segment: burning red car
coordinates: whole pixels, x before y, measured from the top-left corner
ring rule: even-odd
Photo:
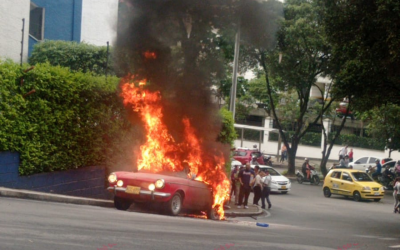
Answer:
[[[175,216],[184,210],[193,213],[205,212],[208,219],[220,219],[216,209],[212,209],[213,201],[213,194],[212,187],[201,181],[189,178],[184,172],[176,172],[154,173],[148,171],[130,172],[120,172],[110,173],[108,180],[110,185],[107,189],[114,194],[114,206],[119,210],[127,210],[132,203],[142,203],[155,204],[160,206],[162,210],[168,214]]]

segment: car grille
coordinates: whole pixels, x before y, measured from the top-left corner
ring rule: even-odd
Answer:
[[[278,182],[279,185],[287,185],[288,182],[284,181],[285,182]]]
[[[372,188],[373,191],[378,191],[380,189],[378,188]]]

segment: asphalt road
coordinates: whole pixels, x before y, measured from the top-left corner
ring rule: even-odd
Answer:
[[[278,249],[308,249],[338,249],[344,245],[349,249],[400,249],[399,225],[400,215],[392,213],[392,196],[388,195],[380,202],[355,202],[350,199],[337,197],[325,198],[322,194],[322,186],[314,186],[293,184],[293,190],[288,195],[271,195],[273,205],[268,214],[255,218],[229,218],[225,221],[210,221],[196,218],[164,216],[150,213],[124,212],[109,208],[27,200],[0,197],[0,249],[11,250],[34,249],[58,249],[62,250],[81,249],[118,249],[122,250],[133,249],[163,249],[167,250],[178,249]],[[257,227],[256,222],[269,224],[269,227]]]

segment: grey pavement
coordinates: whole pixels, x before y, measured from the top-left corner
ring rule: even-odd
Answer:
[[[113,201],[109,200],[87,198],[72,196],[40,192],[18,189],[12,189],[8,188],[0,187],[0,196],[6,197],[10,197],[28,199],[32,199],[36,200],[45,201],[67,203],[83,205],[89,205],[103,207],[114,207]],[[225,205],[225,215],[233,217],[248,216],[254,216],[259,215],[263,213],[269,213],[268,210],[263,210],[260,206],[256,206],[252,204],[253,198],[253,193],[251,193],[249,199],[249,209],[242,208],[238,208],[234,204],[234,202],[231,202]],[[280,172],[287,170],[287,162],[281,163],[275,161],[272,166]],[[297,158],[296,161],[296,170],[300,168],[304,160],[305,159]],[[312,165],[319,164],[319,160],[315,159],[310,159],[310,162]],[[296,177],[287,177],[293,180]]]

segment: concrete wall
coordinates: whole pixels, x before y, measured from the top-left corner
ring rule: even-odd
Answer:
[[[299,145],[297,153],[297,157],[304,158],[322,159],[322,150],[320,147],[316,147],[303,145]],[[379,150],[375,150],[360,148],[353,147],[354,157],[354,161],[362,157],[367,156],[388,157],[389,154],[388,151]],[[278,142],[271,141],[267,141],[267,143],[261,144],[261,149],[260,151],[266,154],[276,156],[278,149]],[[343,146],[338,145],[334,145],[331,151],[329,159],[331,160],[338,161],[338,152]],[[258,141],[243,141],[243,147],[253,148],[253,145],[259,145]],[[396,151],[391,153],[391,157],[395,160],[400,160],[400,153]],[[235,140],[234,144],[236,148],[237,147],[241,147],[241,140]],[[280,149],[279,152],[280,155]]]
[[[29,21],[30,11],[30,0],[0,0],[0,35],[1,33],[0,42],[0,58],[9,58],[16,62],[20,61],[21,44],[22,34],[22,19],[25,18],[24,50],[23,55],[23,61],[26,62],[28,54]]]
[[[0,186],[10,188],[30,190],[44,192],[68,195],[92,198],[110,199],[111,195],[105,190],[106,174],[105,167],[88,167],[75,170],[61,171],[48,173],[36,174],[29,176],[19,176],[18,171],[20,160],[18,153],[6,152],[0,152]]]
[[[83,0],[82,11],[81,41],[100,46],[106,46],[108,40],[111,46],[116,38],[117,29],[118,5],[119,0]]]

